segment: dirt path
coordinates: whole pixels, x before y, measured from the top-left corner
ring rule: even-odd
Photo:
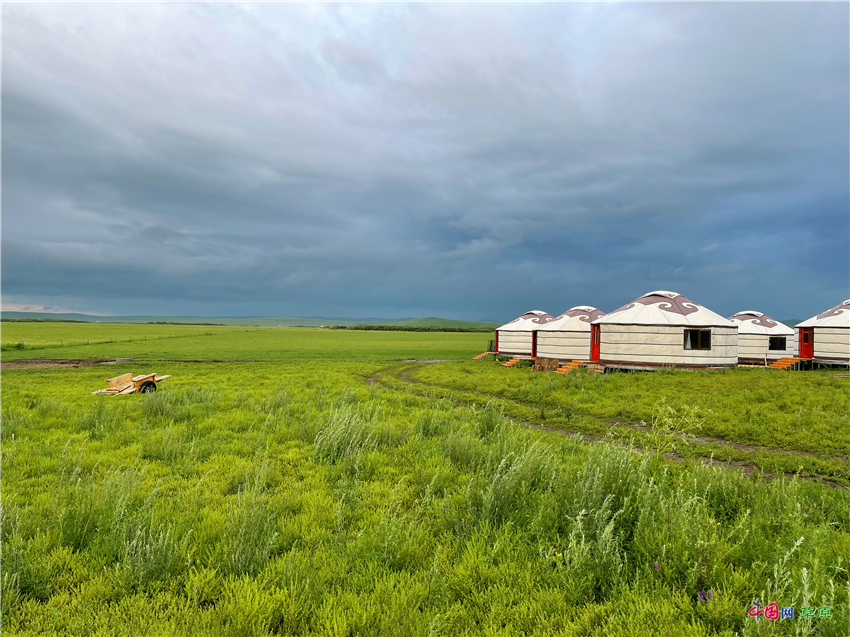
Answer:
[[[17,360],[5,361],[0,362],[0,369],[4,370],[17,369],[43,369],[76,368],[85,367],[115,362],[114,360],[104,359],[15,359]]]
[[[375,385],[378,378],[385,373],[385,369],[380,371],[376,372],[367,378],[365,379],[365,383],[370,386]]]
[[[815,457],[850,462],[850,456],[820,455],[804,450],[791,450],[774,447],[769,447],[748,443],[738,442],[719,436],[698,435],[688,438],[689,442],[697,444],[708,444],[727,445],[737,450],[756,452],[783,453],[801,456]],[[410,378],[410,374],[417,368],[411,365],[395,376],[400,381],[447,392],[454,395],[468,393],[462,390],[418,382]],[[644,424],[631,421],[613,420],[585,414],[581,415],[614,427],[625,427],[638,431],[647,432],[652,429]],[[501,396],[490,396],[493,398],[531,409],[540,410],[540,406]],[[545,413],[555,411],[550,409],[544,409]],[[553,428],[547,428],[547,430],[558,431]]]
[[[393,371],[397,372],[392,376],[403,382],[410,383],[416,382],[409,379],[408,375],[421,364],[432,364],[448,362],[453,362],[454,359],[394,359],[395,362],[411,363],[410,365],[402,366],[397,366],[384,368],[374,373],[364,380],[367,385],[373,386],[382,375],[387,374]]]
[[[791,450],[774,447],[769,447],[748,443],[738,442],[719,436],[698,435],[687,438],[690,443],[701,444],[708,444],[727,445],[737,450],[756,452],[781,453],[835,460],[846,462],[850,462],[850,456],[822,455],[803,450]],[[644,432],[651,431],[651,427],[632,422],[602,419],[591,416],[590,417],[613,426],[621,426]]]
[[[460,399],[466,391],[418,382],[409,376],[419,367],[418,361],[404,361],[414,363],[410,365],[386,368],[377,372],[365,380],[368,385],[376,384],[381,376],[389,376],[409,385],[409,391],[423,398],[435,398],[435,396],[417,392],[417,388],[442,391],[445,395],[440,401],[449,396]],[[785,454],[796,456],[820,457],[826,460],[837,460],[847,462],[850,458],[838,456],[822,456],[806,451],[764,447],[747,443],[734,442],[721,437],[697,436],[688,439],[689,443],[695,445],[726,445],[737,450],[752,452],[765,452]],[[521,426],[562,436],[578,436],[586,443],[602,442],[606,436],[593,435],[560,427],[553,427],[534,422],[514,419],[506,416],[507,420]],[[777,477],[777,474],[761,470],[755,463],[738,460],[720,460],[712,455],[699,456],[699,460],[711,465],[741,470],[749,476],[758,472],[769,479]],[[648,431],[650,427],[632,422],[606,419],[589,416],[612,427],[626,427],[639,431]],[[833,488],[848,488],[844,484],[836,482],[828,476],[819,474],[815,476],[797,476],[804,480],[821,482]],[[538,406],[498,396],[491,397],[528,408],[539,409]],[[689,459],[674,452],[662,453],[665,458],[676,461],[684,461]],[[463,407],[469,405],[462,400],[453,400],[454,406]],[[797,474],[786,473],[781,475],[792,477]],[[643,452],[642,448],[634,447],[638,452]],[[427,361],[431,362],[448,362],[446,361]]]

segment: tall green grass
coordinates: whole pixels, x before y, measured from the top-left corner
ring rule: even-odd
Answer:
[[[445,397],[469,405],[491,402],[513,419],[598,437],[609,435],[625,441],[634,438],[638,444],[663,452],[673,452],[686,457],[702,456],[752,464],[764,471],[823,477],[850,485],[850,466],[846,461],[850,440],[850,388],[846,380],[827,370],[816,372],[785,372],[745,369],[723,372],[708,371],[692,372],[670,370],[639,374],[597,374],[576,371],[566,375],[534,373],[527,369],[509,370],[491,363],[462,362],[420,367],[406,374],[404,383],[385,373],[379,380],[387,386],[432,397]],[[689,444],[696,437],[706,439],[700,444]]]
[[[631,447],[626,440],[587,444],[580,438],[526,428],[512,421],[499,398],[471,403],[416,395],[406,383],[368,386],[363,382],[387,363],[316,364],[297,365],[170,365],[174,377],[155,394],[108,398],[86,394],[102,380],[103,370],[26,370],[3,373],[3,496],[0,523],[3,632],[13,635],[106,634],[247,635],[278,634],[437,635],[817,635],[843,637],[850,633],[850,492],[782,475],[773,479],[691,461],[671,462],[658,453],[709,414],[682,409],[685,399],[660,412],[657,449]],[[745,612],[754,598],[797,606],[831,606],[833,618],[756,624]],[[580,407],[612,381],[582,379],[570,387]],[[545,379],[525,394],[555,392],[562,381]],[[629,418],[651,418],[638,401],[625,402]],[[696,376],[663,376],[665,387],[683,377],[683,394]]]

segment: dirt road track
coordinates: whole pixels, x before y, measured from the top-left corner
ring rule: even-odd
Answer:
[[[434,395],[419,393],[416,389],[441,390],[452,396],[455,405],[461,407],[467,404],[463,399],[464,391],[418,382],[410,376],[420,364],[450,361],[426,361],[407,360],[399,362],[413,363],[409,365],[399,365],[382,369],[368,377],[365,381],[368,385],[374,385],[385,375],[405,383],[410,387],[409,391],[421,397],[433,398]],[[728,445],[735,449],[755,452],[762,451],[780,453],[798,456],[815,456],[811,452],[762,447],[750,444],[730,441],[720,437],[699,436],[689,439],[690,444],[698,446],[708,444]],[[604,437],[507,417],[506,419],[520,426],[565,436],[578,436],[586,443],[602,442]],[[768,479],[776,478],[774,474],[762,471],[753,463],[737,460],[723,460],[716,458],[712,455],[699,456],[700,461],[730,469],[739,469],[749,476],[760,471]],[[834,481],[826,474],[816,476],[798,476],[804,480],[820,481],[833,488],[846,488],[845,485]],[[623,421],[615,421],[595,418],[614,427],[623,426],[638,430],[648,429],[640,424]],[[529,404],[499,396],[492,396],[499,400],[527,407],[536,407]],[[674,452],[663,453],[666,458],[676,461],[683,461],[687,459]],[[850,459],[831,456],[831,458],[842,460]],[[786,477],[791,477],[795,474],[787,473]],[[642,450],[636,446],[637,452]]]
[[[4,361],[0,362],[0,369],[4,370],[11,369],[44,369],[67,368],[74,368],[87,367],[107,363],[114,363],[114,360],[106,359],[16,359],[18,360]]]

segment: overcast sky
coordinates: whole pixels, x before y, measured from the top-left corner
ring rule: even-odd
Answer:
[[[751,308],[779,318],[806,318],[850,297],[848,4],[258,4],[3,4],[2,149],[2,302],[13,305],[116,314],[398,317],[436,315],[453,318],[507,320],[536,307],[554,314],[584,303],[609,311],[650,290],[672,289],[726,316]]]

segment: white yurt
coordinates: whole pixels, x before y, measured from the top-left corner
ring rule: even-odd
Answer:
[[[799,354],[800,359],[812,359],[827,362],[833,362],[847,364],[850,360],[850,298],[836,306],[797,325]]]
[[[729,320],[738,325],[738,358],[740,362],[763,362],[767,360],[778,360],[782,358],[792,358],[796,356],[796,341],[794,329],[759,312],[750,310],[735,313]]]
[[[537,339],[536,356],[540,358],[563,360],[589,360],[590,356],[591,336],[591,322],[602,316],[603,312],[592,306],[576,306],[567,310],[552,320],[537,328]]]
[[[632,302],[597,319],[592,324],[591,360],[605,364],[632,366],[728,367],[738,365],[738,329],[735,323],[675,292],[654,290],[638,298]]]
[[[540,310],[533,310],[496,329],[496,341],[495,345],[496,353],[517,356],[535,356],[535,330],[553,319],[551,315]]]

